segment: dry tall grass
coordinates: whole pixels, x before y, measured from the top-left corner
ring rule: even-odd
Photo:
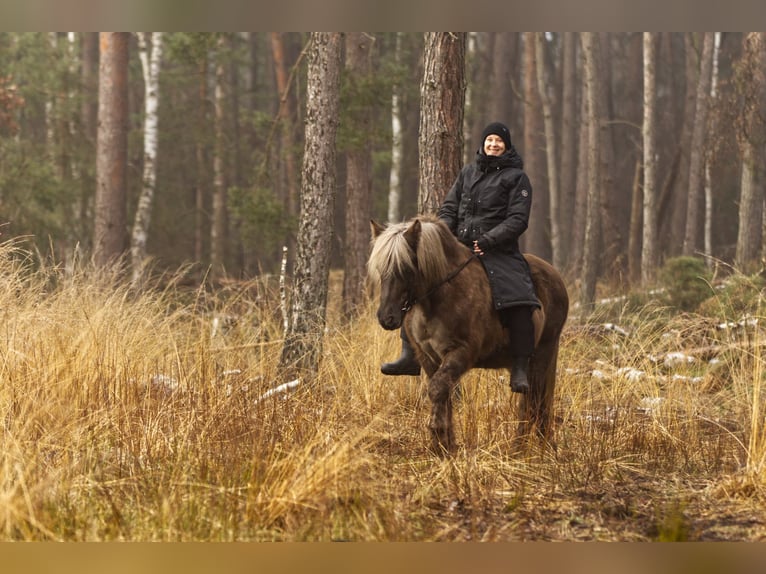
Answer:
[[[743,340],[721,340],[723,362],[713,366],[702,361],[666,367],[663,354],[689,347],[693,339],[710,330],[691,316],[664,325],[651,309],[624,319],[632,334],[623,337],[571,324],[563,345],[555,406],[557,449],[516,442],[515,401],[503,372],[475,371],[466,376],[455,412],[460,452],[448,461],[431,456],[426,425],[429,407],[422,378],[381,376],[378,364],[397,355],[398,335],[380,330],[370,308],[348,326],[339,321],[335,288],[322,361],[314,386],[258,400],[269,389],[282,381],[277,370],[281,332],[278,299],[267,284],[257,281],[212,293],[171,288],[135,294],[114,274],[89,272],[67,277],[55,267],[30,270],[32,260],[10,244],[0,252],[0,307],[4,316],[0,349],[0,528],[3,540],[320,541],[604,540],[761,539],[766,531],[762,517],[766,448],[761,387],[763,368],[756,331]]]

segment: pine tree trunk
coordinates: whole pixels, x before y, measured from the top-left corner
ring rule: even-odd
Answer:
[[[550,261],[551,255],[549,236],[549,202],[544,175],[545,168],[540,151],[543,127],[540,100],[537,84],[535,45],[535,33],[523,33],[524,115],[523,148],[521,154],[524,160],[524,168],[532,183],[533,195],[529,228],[521,239],[522,249]]]
[[[291,217],[297,218],[299,206],[298,192],[297,169],[295,159],[297,153],[294,149],[294,144],[292,135],[294,131],[294,115],[289,92],[288,71],[288,65],[286,59],[283,32],[271,32],[271,42],[275,73],[279,98],[279,106],[277,117],[279,124],[280,146],[280,155],[284,160],[284,179],[286,186],[286,203],[288,212]]]
[[[325,326],[330,257],[333,231],[333,215],[336,190],[336,135],[338,126],[342,35],[338,33],[316,33],[311,33],[311,46],[309,52],[304,154],[302,172],[301,206],[291,310],[280,361],[280,368],[287,370],[289,375],[297,374],[308,377],[316,373],[322,353],[322,338]]]
[[[509,124],[514,115],[513,110],[513,104],[514,98],[512,90],[512,81],[516,67],[516,63],[518,47],[518,32],[497,32],[494,39],[491,62],[491,88],[488,92],[488,98],[489,104],[488,115],[480,129],[492,121],[498,121]],[[478,147],[481,142],[471,142]]]
[[[369,135],[372,130],[372,119],[369,106],[353,105],[349,119],[353,142],[346,154],[346,191],[344,269],[343,298],[346,316],[350,316],[356,312],[363,301],[364,278],[370,238],[369,223],[371,216],[372,190],[372,148],[368,145]],[[348,75],[347,84],[349,97],[358,100],[369,96],[371,65],[370,57],[374,39],[369,34],[355,32],[346,34],[346,71]]]
[[[586,314],[593,309],[595,302],[597,273],[598,269],[600,229],[600,187],[601,183],[600,170],[600,128],[601,116],[599,92],[601,74],[599,68],[599,41],[596,33],[581,33],[581,38],[585,62],[585,94],[588,106],[587,122],[588,140],[588,183],[587,206],[583,255],[583,266],[580,301]]]
[[[611,280],[619,280],[627,271],[623,248],[622,231],[619,214],[621,209],[618,200],[614,174],[615,164],[614,151],[615,145],[611,120],[612,115],[611,88],[612,80],[610,66],[606,63],[611,62],[610,33],[601,32],[593,37],[599,42],[594,55],[600,76],[597,83],[599,139],[599,175],[600,179],[599,192],[601,217],[600,232],[602,246],[601,261],[605,263],[602,267],[601,272],[610,276]]]
[[[104,266],[115,261],[124,254],[126,238],[127,148],[128,140],[128,51],[129,33],[118,33],[102,32],[99,37],[100,48],[98,127],[96,169],[97,173],[97,184],[95,202],[95,218],[93,248],[93,257],[95,265]]]
[[[466,34],[459,32],[425,33],[424,65],[421,87],[421,108],[419,138],[419,162],[420,184],[418,206],[419,213],[435,213],[458,175],[462,165],[464,100],[465,96],[465,50]]]
[[[677,255],[683,252],[683,248],[689,197],[689,174],[693,129],[696,110],[696,91],[699,75],[699,63],[698,52],[695,46],[695,33],[687,32],[684,36],[684,66],[685,86],[683,110],[683,120],[677,154],[676,175],[674,183],[667,191],[672,193],[671,202],[668,249],[670,255]]]
[[[736,267],[743,272],[750,272],[760,255],[762,218],[764,196],[762,187],[758,185],[758,174],[763,155],[762,117],[763,105],[764,60],[760,34],[756,32],[746,33],[743,41],[742,70],[739,74],[748,80],[742,95],[743,103],[740,120],[738,139],[741,152],[741,165],[739,211],[739,223],[735,261]]]
[[[545,67],[545,38],[544,33],[534,33],[536,56],[536,74],[539,97],[542,104],[545,135],[545,143],[548,183],[550,239],[553,265],[561,270],[564,265],[560,224],[560,193],[559,188],[557,137],[555,132],[553,102],[548,92],[548,87],[551,82],[546,78]]]
[[[704,165],[704,156],[705,134],[707,127],[708,104],[712,65],[714,33],[709,32],[704,34],[703,49],[700,65],[700,71],[696,93],[696,111],[692,133],[691,149],[689,169],[689,187],[687,191],[688,199],[685,232],[683,250],[683,255],[693,255],[699,247],[699,221]]]
[[[196,162],[195,179],[195,217],[194,240],[194,255],[195,261],[203,261],[206,214],[205,204],[208,191],[208,170],[207,165],[209,154],[206,153],[203,135],[208,124],[207,112],[208,98],[207,75],[208,59],[206,53],[199,64],[197,112],[197,125],[195,143],[195,158]]]
[[[645,286],[653,279],[657,262],[656,244],[657,236],[657,220],[656,161],[655,140],[656,118],[656,41],[655,34],[645,31],[643,39],[644,82],[643,99],[644,110],[643,121],[643,226],[641,266],[641,280]]]
[[[564,239],[561,243],[562,256],[564,263],[570,266],[573,262],[571,257],[574,246],[572,241],[574,222],[571,215],[574,211],[577,183],[577,139],[578,135],[577,106],[577,68],[576,64],[577,48],[577,35],[573,32],[564,32],[563,37],[562,82],[561,143],[561,163],[559,189],[560,193],[559,209],[561,216],[559,220],[560,234]]]
[[[148,233],[151,220],[154,199],[156,179],[156,163],[158,139],[159,76],[163,46],[163,33],[159,32],[149,33],[139,32],[139,52],[144,76],[145,96],[143,184],[137,207],[133,226],[131,244],[131,260],[133,281],[139,280],[143,273],[144,261],[146,257]]]

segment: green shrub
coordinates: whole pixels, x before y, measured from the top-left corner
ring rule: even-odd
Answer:
[[[710,283],[712,277],[710,272],[706,267],[703,259],[689,256],[681,256],[667,260],[660,272],[660,281],[665,290],[665,296],[667,304],[683,311],[695,311],[702,302],[710,297],[713,293]]]
[[[759,275],[750,276],[739,274],[728,277],[723,285],[716,289],[714,295],[703,302],[699,307],[699,312],[706,315],[729,321],[736,321],[747,315],[760,315],[760,309],[762,294],[766,281]]]

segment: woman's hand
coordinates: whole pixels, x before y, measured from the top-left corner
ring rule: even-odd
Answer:
[[[473,252],[478,255],[484,255],[484,253],[479,246],[477,240],[474,240],[473,245]]]

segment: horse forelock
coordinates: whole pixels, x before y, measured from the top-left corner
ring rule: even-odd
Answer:
[[[409,271],[416,271],[426,286],[443,280],[449,271],[449,262],[445,253],[444,242],[455,241],[448,228],[435,218],[426,216],[420,218],[421,231],[417,249],[416,259],[404,235],[404,233],[413,222],[407,222],[390,225],[374,240],[368,263],[368,278],[378,285],[382,279],[393,276],[402,276]]]
[[[415,264],[413,254],[403,234],[407,227],[406,223],[391,224],[377,237],[373,243],[371,254],[368,260],[368,278],[378,285],[384,277],[401,276],[408,270],[414,268]]]

